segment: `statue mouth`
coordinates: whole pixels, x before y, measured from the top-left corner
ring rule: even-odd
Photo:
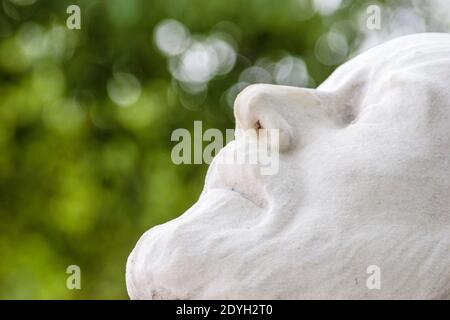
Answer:
[[[250,203],[259,209],[260,209],[264,208],[265,204],[265,202],[255,198],[255,196],[242,192],[236,188],[231,187],[219,186],[215,186],[204,190],[199,199],[200,200],[204,197],[208,197],[211,193],[220,192],[224,194],[229,194],[230,196],[230,201],[234,201],[236,197],[238,197],[247,202]]]

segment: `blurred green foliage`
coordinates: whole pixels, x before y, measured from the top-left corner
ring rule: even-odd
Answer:
[[[292,56],[302,59],[307,67],[309,87],[318,84],[335,68],[335,64],[323,64],[316,57],[315,45],[320,37],[331,30],[339,30],[346,38],[345,58],[354,51],[360,40],[356,16],[361,10],[363,2],[338,1],[341,6],[326,14],[312,11],[309,0],[284,1],[262,0],[242,1],[234,0],[203,1],[197,0],[86,0],[82,1],[16,0],[3,0],[0,12],[0,299],[118,299],[127,298],[125,282],[125,265],[127,257],[140,235],[152,226],[176,217],[193,204],[201,191],[207,165],[174,165],[169,156],[174,143],[170,139],[172,131],[177,128],[192,129],[194,120],[202,120],[205,127],[234,128],[230,97],[225,97],[231,87],[239,81],[243,71],[256,64]],[[165,19],[173,19],[184,25],[191,35],[201,38],[216,32],[227,36],[237,55],[230,71],[206,80],[201,90],[193,93],[185,89],[169,70],[169,59],[159,49],[154,40],[155,26]],[[72,264],[79,265],[82,271],[82,290],[66,289],[66,267]],[[66,7],[76,3],[81,9],[81,30],[66,29]]]

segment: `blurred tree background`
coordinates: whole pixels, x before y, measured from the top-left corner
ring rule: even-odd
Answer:
[[[201,192],[207,165],[174,165],[170,158],[171,150],[176,143],[169,138],[175,128],[192,129],[194,120],[202,120],[204,128],[233,128],[232,104],[235,97],[247,84],[260,82],[311,87],[317,86],[341,63],[359,51],[392,37],[409,33],[427,31],[448,31],[449,11],[444,1],[384,1],[378,2],[335,0],[216,0],[74,0],[2,0],[0,13],[0,299],[126,299],[125,266],[127,257],[140,235],[152,226],[176,217],[192,205]],[[66,268],[73,264],[81,267],[82,290],[66,289]],[[67,7],[74,4],[81,8],[81,30],[70,30],[66,27]],[[371,30],[367,27],[368,7],[371,3],[381,7],[381,29]]]

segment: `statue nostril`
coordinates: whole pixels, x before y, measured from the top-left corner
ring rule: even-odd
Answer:
[[[256,129],[256,130],[263,129],[263,128],[260,121],[258,119],[255,125]]]

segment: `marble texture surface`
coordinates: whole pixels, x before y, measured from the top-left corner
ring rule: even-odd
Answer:
[[[257,118],[263,127],[277,128],[289,134],[279,155],[279,169],[278,174],[263,176],[249,166],[223,166],[214,161],[210,166],[203,191],[197,203],[178,218],[150,229],[141,237],[128,259],[126,273],[128,293],[131,299],[387,299],[413,298],[450,299],[450,34],[427,33],[401,37],[371,49],[342,65],[316,89],[309,89],[260,84],[249,86],[240,93],[235,103],[236,127],[241,128],[253,127]],[[369,289],[367,267],[376,265],[381,272],[379,289]],[[238,147],[238,143],[229,143],[216,158]]]

